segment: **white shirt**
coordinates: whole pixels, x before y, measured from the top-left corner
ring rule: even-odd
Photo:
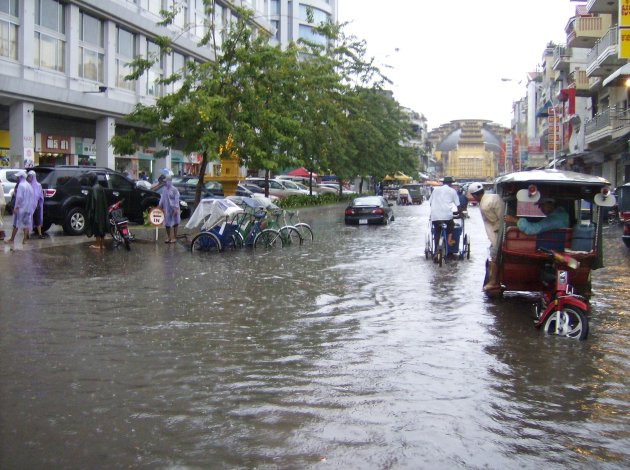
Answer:
[[[459,205],[459,198],[456,190],[446,184],[435,188],[432,193],[429,200],[431,211],[430,216],[432,221],[445,220],[449,220],[453,219],[453,212],[457,212],[457,208]]]

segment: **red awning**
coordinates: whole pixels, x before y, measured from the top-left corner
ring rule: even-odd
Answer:
[[[295,176],[300,177],[309,178],[310,174],[311,174],[308,170],[303,167],[302,167],[291,171],[287,173],[289,176]],[[313,178],[317,178],[318,174],[314,173],[312,174]]]

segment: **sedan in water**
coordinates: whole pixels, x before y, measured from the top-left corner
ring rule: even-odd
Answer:
[[[394,221],[394,215],[391,203],[381,196],[367,196],[355,198],[345,210],[344,219],[346,225],[388,224],[390,221]]]

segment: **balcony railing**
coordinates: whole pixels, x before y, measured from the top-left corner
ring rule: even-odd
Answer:
[[[597,42],[587,55],[587,70],[590,72],[592,68],[596,68],[603,60],[602,55],[614,52],[616,53],[616,47],[618,43],[618,26],[611,26],[608,30]],[[614,47],[614,51],[610,50]]]
[[[611,125],[611,108],[605,108],[603,111],[597,114],[592,118],[585,122],[585,132],[586,136],[593,134]]]
[[[569,74],[568,79],[569,86],[575,88],[577,96],[582,96],[587,95],[590,89],[590,82],[586,72],[586,70],[575,70]]]

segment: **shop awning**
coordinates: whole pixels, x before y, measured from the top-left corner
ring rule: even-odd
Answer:
[[[618,69],[606,78],[604,80],[602,83],[603,86],[605,86],[620,76],[625,75],[630,75],[630,63],[624,65]]]

